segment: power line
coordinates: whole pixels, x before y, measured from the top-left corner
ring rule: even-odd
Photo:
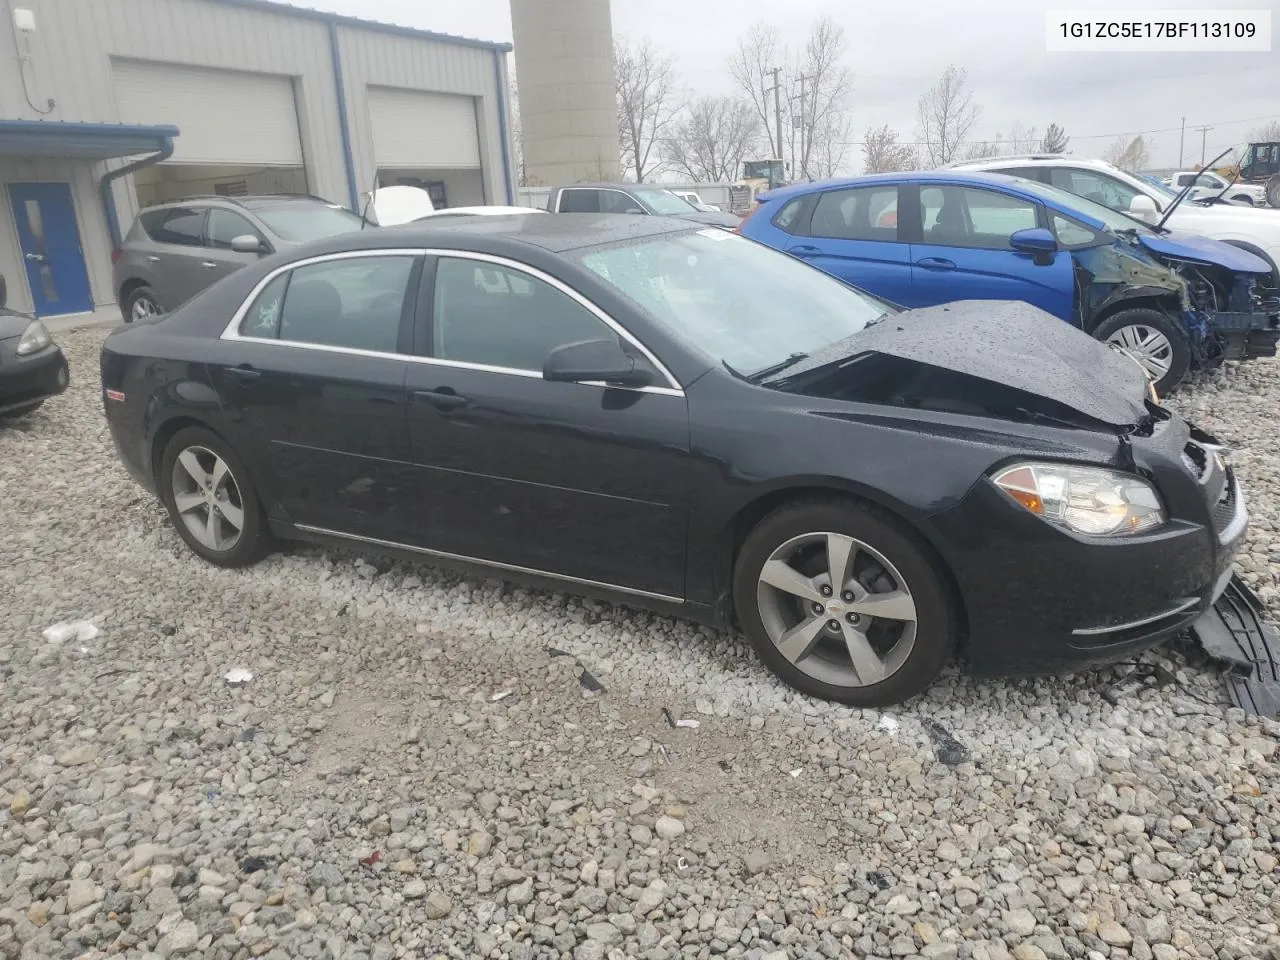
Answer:
[[[1181,131],[1181,126],[1174,127],[1127,131],[1114,133],[1082,135],[1070,134],[1071,140],[1112,139],[1159,133]],[[1275,114],[1260,117],[1223,121],[1215,121],[1209,126],[1213,127],[1276,120]],[[982,145],[1006,142],[1002,137],[959,141],[959,143],[970,145]],[[898,144],[906,146],[927,146],[929,141],[919,141],[897,140]],[[842,145],[849,146],[865,145],[866,140],[841,141]],[[1195,127],[1199,129],[1202,125],[1196,123]]]

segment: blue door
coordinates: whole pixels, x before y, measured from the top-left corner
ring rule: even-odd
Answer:
[[[14,183],[9,186],[12,208],[36,315],[42,317],[93,311],[93,302],[69,185],[65,183]]]
[[[958,186],[920,185],[920,241],[911,243],[912,269],[911,295],[903,304],[918,307],[960,300],[1023,300],[1067,321],[1072,320],[1075,282],[1071,253],[1059,250],[1051,262],[1038,262],[1031,255],[1013,251],[1008,238],[1019,230],[1040,226],[1039,205],[1025,198],[986,189]]]
[[[842,280],[896,303],[905,303],[910,294],[912,273],[910,245],[898,240],[898,187],[892,184],[825,191],[819,196],[805,234],[788,237],[785,249],[791,255],[802,259]]]

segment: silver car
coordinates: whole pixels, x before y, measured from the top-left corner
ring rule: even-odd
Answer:
[[[143,319],[154,314],[173,310],[219,279],[265,255],[298,244],[361,229],[362,219],[340,206],[309,196],[232,197],[195,197],[142,209],[114,258],[113,285],[125,322]]]

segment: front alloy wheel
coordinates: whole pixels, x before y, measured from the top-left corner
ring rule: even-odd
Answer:
[[[954,648],[958,620],[943,577],[915,536],[901,522],[869,504],[853,500],[806,499],[774,511],[753,529],[740,548],[734,576],[734,599],[738,621],[760,657],[784,682],[807,694],[861,706],[883,706],[917,695],[931,683]]]
[[[1120,347],[1138,361],[1154,382],[1157,393],[1162,397],[1170,395],[1185,377],[1191,362],[1191,350],[1186,334],[1169,314],[1163,311],[1144,307],[1119,310],[1104,319],[1091,331],[1096,339]]]
[[[1134,324],[1117,330],[1109,336],[1107,342],[1121,347],[1134,356],[1149,374],[1157,381],[1168,374],[1173,361],[1173,348],[1169,339],[1159,330],[1140,324]]]

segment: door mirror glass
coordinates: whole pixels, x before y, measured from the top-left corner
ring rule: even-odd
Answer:
[[[626,353],[616,339],[599,339],[566,344],[553,350],[544,362],[543,375],[545,380],[556,382],[602,382],[617,386],[639,387],[649,385],[653,379],[651,372],[639,364],[636,358]]]
[[[257,236],[249,234],[245,234],[234,237],[231,242],[231,251],[239,253],[257,253],[264,252],[264,248],[262,243]]]
[[[1020,252],[1034,254],[1051,254],[1056,252],[1058,248],[1058,243],[1055,237],[1048,229],[1038,227],[1019,230],[1010,235],[1010,244],[1013,249]]]
[[[1144,194],[1137,194],[1130,200],[1128,212],[1132,215],[1145,221],[1153,221],[1158,213],[1158,208],[1154,200]]]

